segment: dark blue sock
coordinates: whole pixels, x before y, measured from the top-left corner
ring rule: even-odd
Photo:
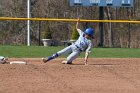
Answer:
[[[51,55],[53,56],[48,57],[47,61],[49,61],[59,56],[58,55],[57,53],[55,54]]]

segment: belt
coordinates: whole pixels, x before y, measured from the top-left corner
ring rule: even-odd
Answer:
[[[80,51],[82,52],[82,50],[79,46],[75,45],[79,50]]]

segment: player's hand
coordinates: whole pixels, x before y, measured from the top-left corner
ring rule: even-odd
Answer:
[[[78,18],[77,22],[80,22],[80,16],[78,16]]]

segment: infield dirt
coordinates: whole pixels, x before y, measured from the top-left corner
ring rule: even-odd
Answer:
[[[10,58],[9,61],[27,61],[27,65],[19,65],[1,64],[0,67],[0,93],[140,93],[140,58],[121,58],[123,59],[117,58],[93,58],[89,59],[89,65],[85,66],[83,62],[83,59],[76,59],[72,65],[60,64],[63,59],[59,58],[58,58],[45,64],[43,63],[42,62],[40,58]]]

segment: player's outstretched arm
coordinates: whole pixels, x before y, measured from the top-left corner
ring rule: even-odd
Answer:
[[[76,29],[79,29],[78,25],[79,26],[80,19],[79,16],[76,24]]]

